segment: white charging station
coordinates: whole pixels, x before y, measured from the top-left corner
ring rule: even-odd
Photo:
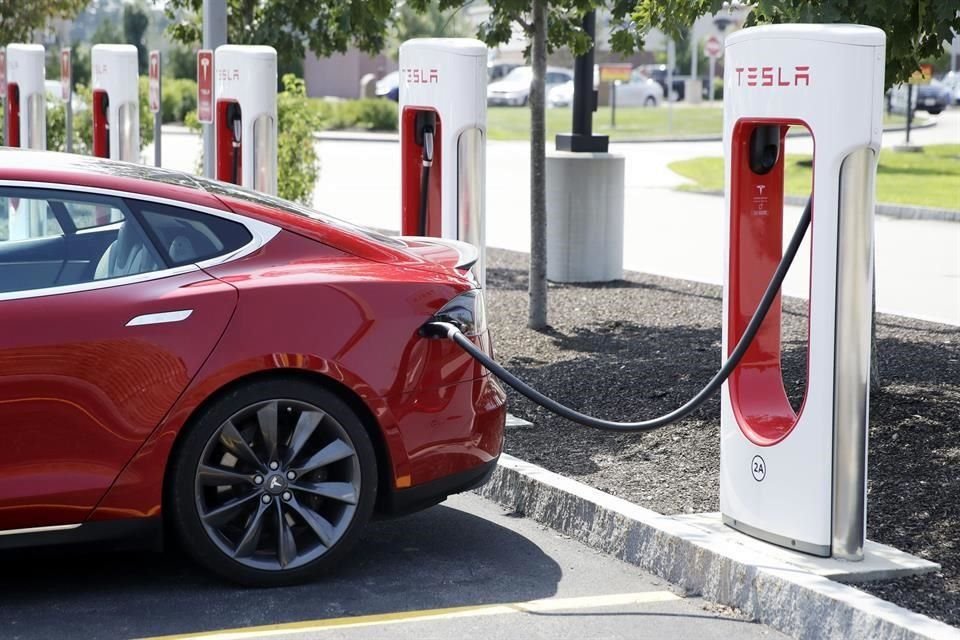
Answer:
[[[874,182],[883,122],[885,33],[877,28],[853,25],[801,25],[756,26],[733,34],[725,40],[724,141],[726,161],[726,263],[723,304],[723,353],[726,358],[745,329],[781,257],[783,244],[784,136],[790,127],[806,127],[814,138],[807,379],[802,407],[795,413],[784,389],[781,366],[781,306],[778,298],[737,369],[723,386],[721,405],[720,506],[724,522],[739,531],[782,546],[820,556],[854,560],[862,559],[866,516],[866,461],[872,309]],[[766,156],[767,166],[751,163]]]
[[[93,152],[95,156],[130,162],[138,162],[140,158],[139,68],[137,48],[133,45],[99,44],[92,47],[91,59],[92,87]]]
[[[45,78],[45,48],[40,44],[9,44],[6,48],[7,77],[6,146],[46,150],[46,101]]]
[[[487,46],[479,40],[463,38],[424,38],[405,41],[399,51],[399,86],[402,192],[401,230],[404,235],[428,236],[464,241],[480,249],[481,255],[475,270],[480,282],[485,282],[485,175]]]
[[[277,194],[277,54],[274,48],[268,46],[224,45],[217,48],[214,55],[216,108],[215,123],[216,175],[219,180],[241,185],[268,194]]]

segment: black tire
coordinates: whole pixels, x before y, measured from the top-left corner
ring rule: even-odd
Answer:
[[[655,97],[653,96],[648,96],[644,101],[644,106],[649,107],[653,107],[657,106],[657,101]]]
[[[300,379],[279,378],[242,385],[213,402],[188,426],[172,462],[166,505],[183,548],[199,563],[232,582],[254,587],[272,587],[306,582],[335,567],[352,548],[370,519],[377,496],[377,461],[370,439],[358,416],[337,395],[319,386]],[[249,471],[256,468],[241,456],[233,458],[235,466],[225,470],[221,463],[231,460],[229,451],[215,463],[209,461],[227,447],[243,447],[228,435],[240,434],[248,450],[253,451],[260,440],[262,453],[270,447],[260,424],[260,409],[273,411],[273,454],[257,454],[257,458],[286,459],[278,471]],[[335,519],[324,520],[323,509],[334,510],[344,516],[330,531],[338,536],[324,541],[302,514],[310,510],[330,525]],[[211,514],[227,503],[248,502],[257,514],[238,513],[229,524],[211,525]],[[300,492],[298,483],[311,487],[348,486],[356,492],[346,500]],[[316,454],[337,444],[352,446],[352,454],[311,470],[303,470],[322,457]],[[202,475],[201,462],[205,471],[213,466],[228,473],[251,474],[249,482],[232,480],[232,486],[208,482],[212,474]],[[312,533],[316,541],[311,551],[290,561],[288,540],[293,540],[294,555]],[[320,415],[315,426],[306,429],[299,447],[294,446],[302,419]],[[253,552],[239,553],[254,527]],[[283,494],[268,493],[267,484],[283,481]],[[222,504],[208,507],[207,501],[217,501],[224,492],[229,493]],[[335,482],[337,473],[348,474],[350,482]],[[270,539],[274,538],[274,566],[270,566]],[[235,427],[225,435],[223,431],[252,420],[255,427]],[[229,527],[242,533],[240,540],[231,539]],[[283,480],[291,472],[297,480]],[[259,504],[268,497],[275,502]]]

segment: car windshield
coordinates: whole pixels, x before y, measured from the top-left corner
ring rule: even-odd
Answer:
[[[514,69],[504,77],[503,82],[529,82],[532,78],[532,67],[519,67]]]

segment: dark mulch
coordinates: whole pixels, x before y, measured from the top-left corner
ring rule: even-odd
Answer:
[[[540,332],[527,329],[527,255],[493,249],[488,256],[488,314],[498,360],[544,393],[587,413],[617,420],[641,420],[673,410],[697,392],[719,367],[721,290],[716,286],[632,273],[625,280],[601,285],[550,285],[550,329]],[[942,564],[942,574],[864,585],[866,591],[954,625],[960,625],[960,444],[960,329],[893,316],[881,316],[876,331],[882,387],[872,392],[870,409],[868,537]],[[513,428],[507,433],[506,452],[654,510],[666,514],[718,511],[719,401],[715,396],[689,419],[649,434],[614,434],[591,430],[566,422],[509,390],[511,412],[534,423],[533,427]],[[790,397],[796,402],[802,397],[806,351],[805,303],[787,299],[783,323],[785,379]]]

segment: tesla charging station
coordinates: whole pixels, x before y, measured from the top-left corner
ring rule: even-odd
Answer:
[[[45,50],[42,45],[32,44],[9,44],[6,49],[7,79],[7,102],[5,142],[6,146],[46,150],[46,101],[45,78]]]
[[[722,389],[720,503],[724,523],[749,535],[811,554],[854,560],[862,559],[866,508],[866,452],[872,312],[874,181],[882,131],[885,35],[877,28],[849,25],[778,25],[745,29],[727,38],[725,51],[724,140],[726,159],[726,218],[727,248],[723,306],[723,350],[729,354],[753,313],[781,257],[783,232],[784,140],[789,127],[806,127],[814,141],[806,396],[798,414],[793,410],[784,389],[781,368],[780,300],[775,303],[743,359]]]
[[[133,162],[138,162],[140,154],[139,87],[139,77],[137,48],[132,45],[97,44],[92,47],[92,84],[93,154],[98,157]]]
[[[274,48],[267,46],[222,45],[216,49],[214,57],[216,106],[215,119],[216,178],[220,180],[244,186],[274,196],[277,192],[277,54]]]
[[[476,270],[481,284],[485,281],[485,174],[487,46],[478,40],[463,38],[425,38],[406,41],[400,48],[400,120],[402,197],[401,228],[403,235],[417,235],[459,240],[476,246],[482,253]]]

